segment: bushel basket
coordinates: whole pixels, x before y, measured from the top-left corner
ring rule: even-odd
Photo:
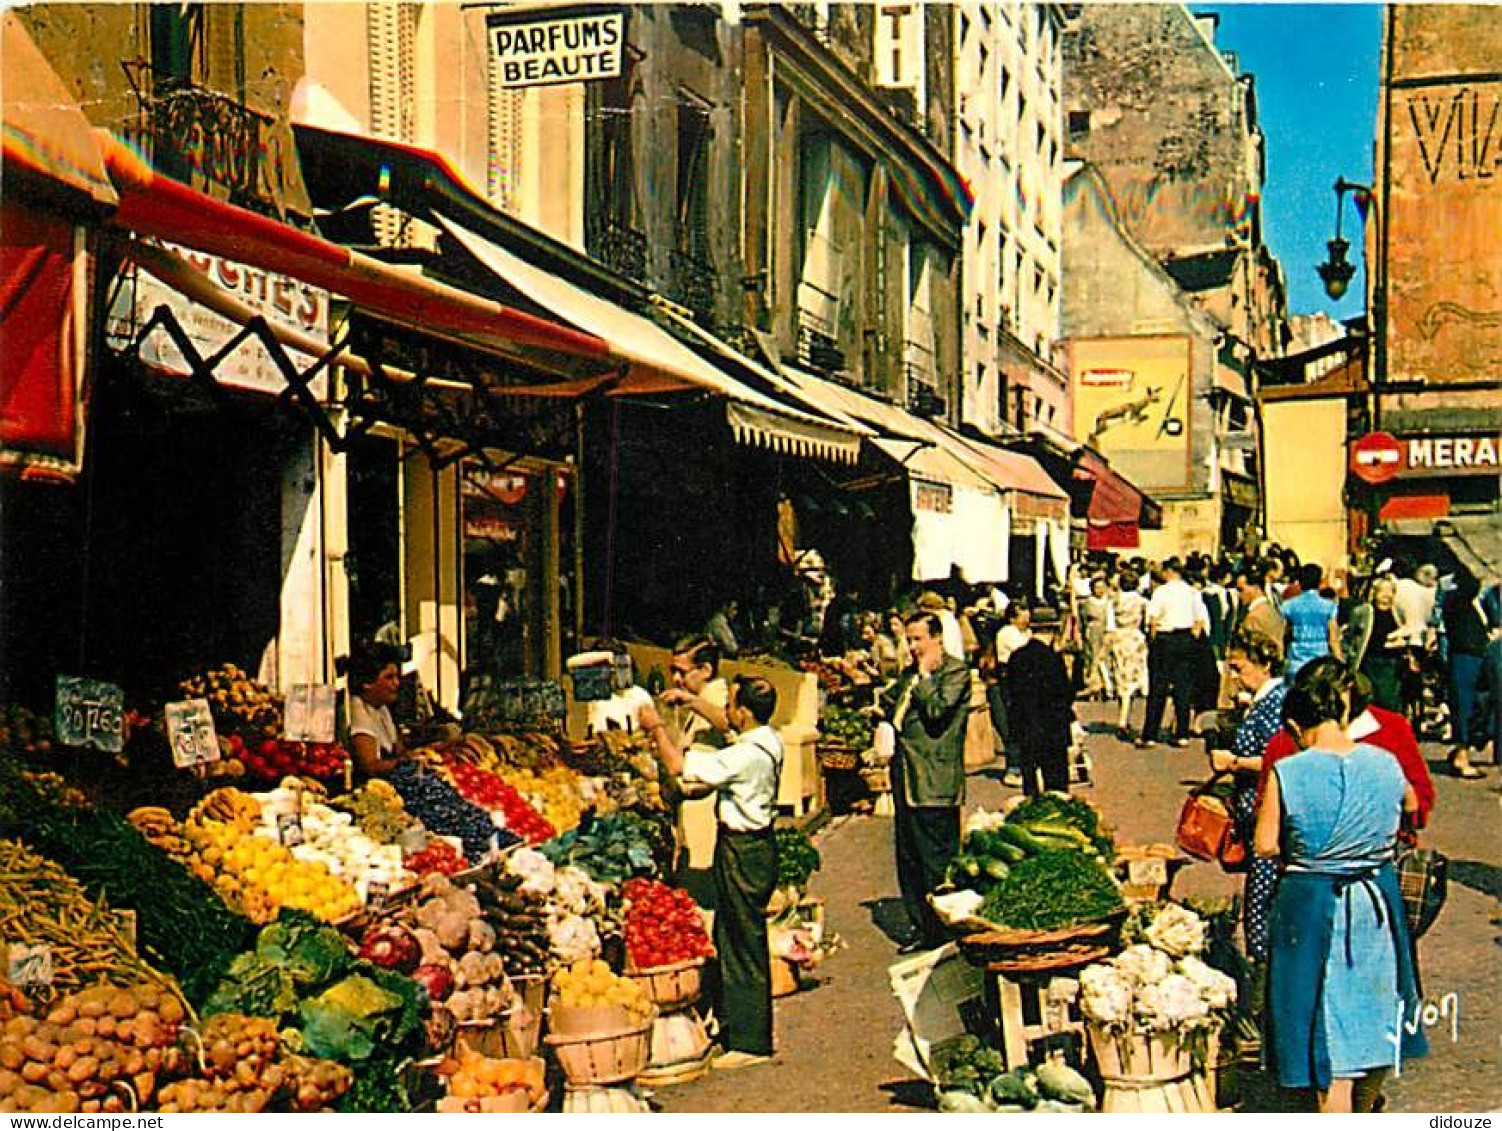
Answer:
[[[654,1021],[650,1020],[631,1029],[610,1033],[550,1034],[544,1041],[553,1050],[570,1086],[608,1085],[633,1080],[643,1072],[650,1062],[651,1042]]]
[[[627,967],[625,975],[641,986],[661,1012],[680,1010],[696,1003],[701,996],[702,974],[705,958],[695,958],[672,964],[648,968]]]

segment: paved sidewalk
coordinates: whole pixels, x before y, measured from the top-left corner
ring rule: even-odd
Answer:
[[[811,888],[827,902],[828,923],[849,945],[820,968],[821,985],[777,1002],[778,1055],[767,1065],[718,1074],[658,1093],[657,1101],[669,1112],[865,1112],[923,1110],[930,1103],[927,1089],[891,1057],[892,1043],[904,1022],[887,980],[887,968],[897,957],[892,936],[906,928],[897,899],[889,819],[837,818],[815,836],[825,861]],[[1448,1001],[1459,1015],[1453,1043],[1449,1018],[1429,1030],[1433,1052],[1387,1085],[1390,1112],[1481,1112],[1502,1108],[1502,983],[1498,977],[1502,928],[1492,921],[1502,903],[1502,851],[1498,772],[1491,766],[1483,781],[1464,782],[1444,774],[1441,749],[1427,751],[1440,793],[1427,842],[1452,857],[1450,895],[1445,911],[1419,946],[1427,1001]],[[1080,792],[1103,812],[1121,844],[1170,840],[1187,786],[1205,775],[1203,748],[1137,750],[1105,733],[1092,733],[1087,744],[1095,764],[1095,787]],[[1174,894],[1230,894],[1241,881],[1199,862],[1183,869]],[[1242,1111],[1304,1111],[1297,1097],[1282,1094],[1254,1074],[1244,1081]],[[994,807],[1013,792],[1000,785],[998,770],[988,769],[970,776],[967,807]],[[1079,711],[1089,724],[1103,721],[1104,710],[1087,703]]]

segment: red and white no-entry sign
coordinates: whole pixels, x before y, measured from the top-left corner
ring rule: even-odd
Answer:
[[[1393,480],[1404,468],[1404,453],[1402,445],[1398,439],[1386,432],[1373,432],[1362,436],[1352,444],[1350,451],[1350,469],[1353,474],[1370,484],[1381,484]]]

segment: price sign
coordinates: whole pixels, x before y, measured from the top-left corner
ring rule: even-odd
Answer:
[[[299,815],[295,813],[282,813],[277,815],[277,826],[280,843],[284,846],[289,848],[304,844],[305,838]]]
[[[366,908],[372,912],[378,912],[384,909],[390,894],[389,884],[379,881],[372,881],[367,885]]]
[[[54,963],[51,948],[46,944],[27,945],[23,944],[13,944],[7,950],[7,976],[10,983],[19,988],[51,985],[54,977]]]
[[[58,743],[76,747],[92,746],[109,753],[120,753],[124,744],[124,698],[122,689],[118,685],[84,678],[58,675],[56,681],[55,731]]]
[[[1134,886],[1155,886],[1162,887],[1168,883],[1168,875],[1167,860],[1161,857],[1146,857],[1128,861],[1128,882]]]
[[[285,735],[288,740],[321,743],[333,743],[335,736],[336,691],[334,687],[325,685],[296,684],[291,687],[285,702]]]
[[[179,768],[188,768],[220,760],[221,754],[209,704],[206,699],[198,698],[165,704],[166,727],[174,763]]]

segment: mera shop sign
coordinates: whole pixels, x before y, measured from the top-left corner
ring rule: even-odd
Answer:
[[[621,75],[625,40],[625,11],[613,10],[528,19],[511,15],[492,15],[487,19],[496,58],[496,79],[503,90],[616,78]]]
[[[1502,439],[1497,436],[1466,436],[1425,435],[1399,437],[1405,449],[1406,473],[1413,476],[1440,475],[1497,474],[1499,470],[1499,451],[1502,447]]]

